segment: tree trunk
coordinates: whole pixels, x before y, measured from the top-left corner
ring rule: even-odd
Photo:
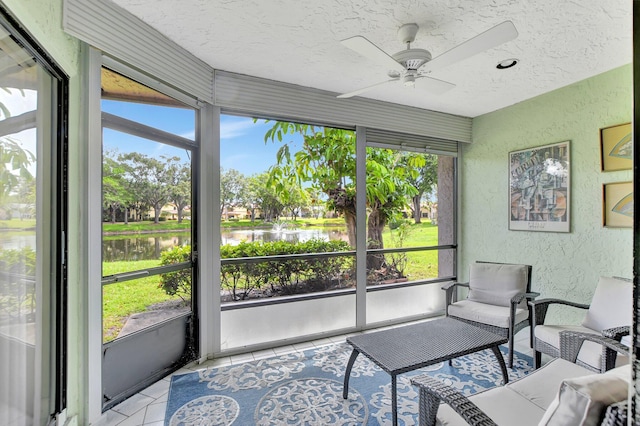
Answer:
[[[182,223],[183,217],[182,219],[182,215],[183,207],[180,207],[176,206],[178,219],[178,223]]]
[[[344,211],[345,220],[347,229],[347,233],[350,247],[356,248],[356,215],[349,211]]]
[[[154,207],[154,223],[157,224],[159,223],[159,219],[161,211],[161,205],[159,208],[157,204]]]
[[[115,224],[116,218],[116,211],[115,206],[112,205],[111,210],[111,223],[114,224]]]
[[[420,202],[422,197],[422,193],[419,193],[412,197],[412,201],[414,213],[414,218],[415,224],[417,224],[421,223],[421,204]]]
[[[384,248],[382,234],[384,227],[386,224],[386,218],[380,214],[380,210],[376,208],[372,208],[371,212],[370,212],[367,224],[367,238],[368,242],[367,247],[369,249],[380,249]],[[384,254],[371,254],[367,256],[367,271],[375,270],[379,270],[383,268],[385,264]]]
[[[128,225],[128,221],[129,211],[128,207],[125,207],[124,210],[124,224],[127,225]]]

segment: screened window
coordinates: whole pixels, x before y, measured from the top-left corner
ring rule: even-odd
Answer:
[[[102,109],[103,139],[102,202],[103,338],[105,342],[127,335],[146,327],[191,310],[192,238],[192,151],[195,147],[195,110],[169,97],[104,67],[102,73]],[[136,321],[142,317],[148,317],[149,321]]]
[[[224,115],[221,120],[221,174],[220,183],[221,247],[221,303],[262,300],[286,296],[296,296],[355,288],[354,259],[352,252],[355,246],[355,133],[351,130],[314,126],[290,122],[268,121],[236,116]]]
[[[451,156],[387,148],[367,147],[367,282],[369,286],[400,283],[417,282],[454,277],[455,229],[455,190],[455,158]]]

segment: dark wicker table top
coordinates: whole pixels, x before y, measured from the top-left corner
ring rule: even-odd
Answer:
[[[440,362],[506,343],[508,339],[475,326],[450,318],[441,318],[436,320],[353,336],[346,339],[357,351],[365,355],[385,371],[392,375],[400,374]]]

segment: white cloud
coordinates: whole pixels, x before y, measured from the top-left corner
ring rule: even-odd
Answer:
[[[232,119],[222,120],[220,126],[220,135],[221,139],[230,139],[240,137],[245,135],[250,132],[251,129],[255,129],[257,125],[258,126],[264,124],[264,120],[259,120],[255,124],[252,118],[236,118]]]
[[[195,130],[192,130],[182,134],[179,134],[179,136],[193,141],[194,139],[195,141]]]

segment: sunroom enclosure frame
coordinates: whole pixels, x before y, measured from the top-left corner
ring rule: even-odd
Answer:
[[[194,185],[198,222],[193,225],[198,234],[198,247],[194,254],[200,266],[195,291],[195,322],[198,335],[199,362],[209,358],[274,347],[372,327],[436,315],[442,312],[437,301],[441,294],[437,283],[455,278],[455,274],[429,280],[419,280],[414,283],[366,289],[366,276],[366,168],[367,126],[356,125],[356,214],[358,222],[356,233],[356,290],[343,295],[330,294],[331,298],[319,312],[334,308],[336,297],[342,298],[348,306],[353,306],[353,319],[344,321],[330,331],[323,325],[315,331],[301,334],[282,334],[275,338],[262,341],[236,342],[235,346],[225,347],[223,341],[223,329],[226,315],[228,324],[246,324],[228,333],[235,336],[254,320],[238,314],[250,312],[251,307],[272,312],[255,323],[280,318],[280,330],[285,330],[292,305],[287,303],[296,303],[299,312],[309,312],[308,306],[299,305],[324,296],[259,303],[255,306],[222,307],[220,301],[220,247],[212,242],[220,241],[220,226],[221,218],[218,214],[220,170],[220,114],[227,112],[255,117],[275,117],[268,111],[272,103],[268,100],[253,111],[214,106],[174,89],[156,79],[152,73],[141,72],[94,48],[90,48],[87,67],[88,75],[86,92],[89,108],[89,141],[101,141],[100,75],[102,67],[109,68],[153,89],[157,90],[199,110],[196,131],[199,137],[200,162],[194,175]],[[384,304],[389,291],[404,293],[404,300],[421,302],[425,298],[424,290],[434,294],[434,301],[425,300],[425,313],[407,317],[385,318],[375,321],[367,320],[367,299],[372,297]],[[458,141],[407,134],[396,131],[386,131],[392,142],[389,147],[447,154],[453,157],[459,155]],[[101,365],[103,356],[101,286],[92,284],[89,289],[90,309],[89,327],[91,364]],[[246,82],[249,92],[272,87],[280,91],[286,88],[296,97],[303,95],[309,96],[310,114],[319,114],[310,122],[326,124],[321,103],[317,106],[316,91],[225,73],[226,84]],[[95,199],[91,206],[89,243],[89,277],[102,277],[101,233],[102,203]],[[103,401],[101,369],[90,369],[89,376],[91,401]],[[100,143],[92,142],[90,146],[90,169],[101,170],[102,154]],[[94,176],[89,183],[89,193],[100,194],[102,182]],[[457,244],[453,243],[430,249],[457,251]],[[276,114],[280,120],[305,120],[289,114]],[[452,117],[454,128],[467,123],[459,117]],[[215,86],[223,93],[226,86],[214,79]],[[287,103],[287,97],[272,99],[281,103]],[[383,105],[373,105],[388,115]],[[102,409],[114,404],[118,400],[112,399]],[[457,214],[451,218],[455,230]],[[450,270],[455,271],[455,255]],[[453,181],[456,185],[459,180],[454,176]],[[431,148],[431,142],[438,148]]]

